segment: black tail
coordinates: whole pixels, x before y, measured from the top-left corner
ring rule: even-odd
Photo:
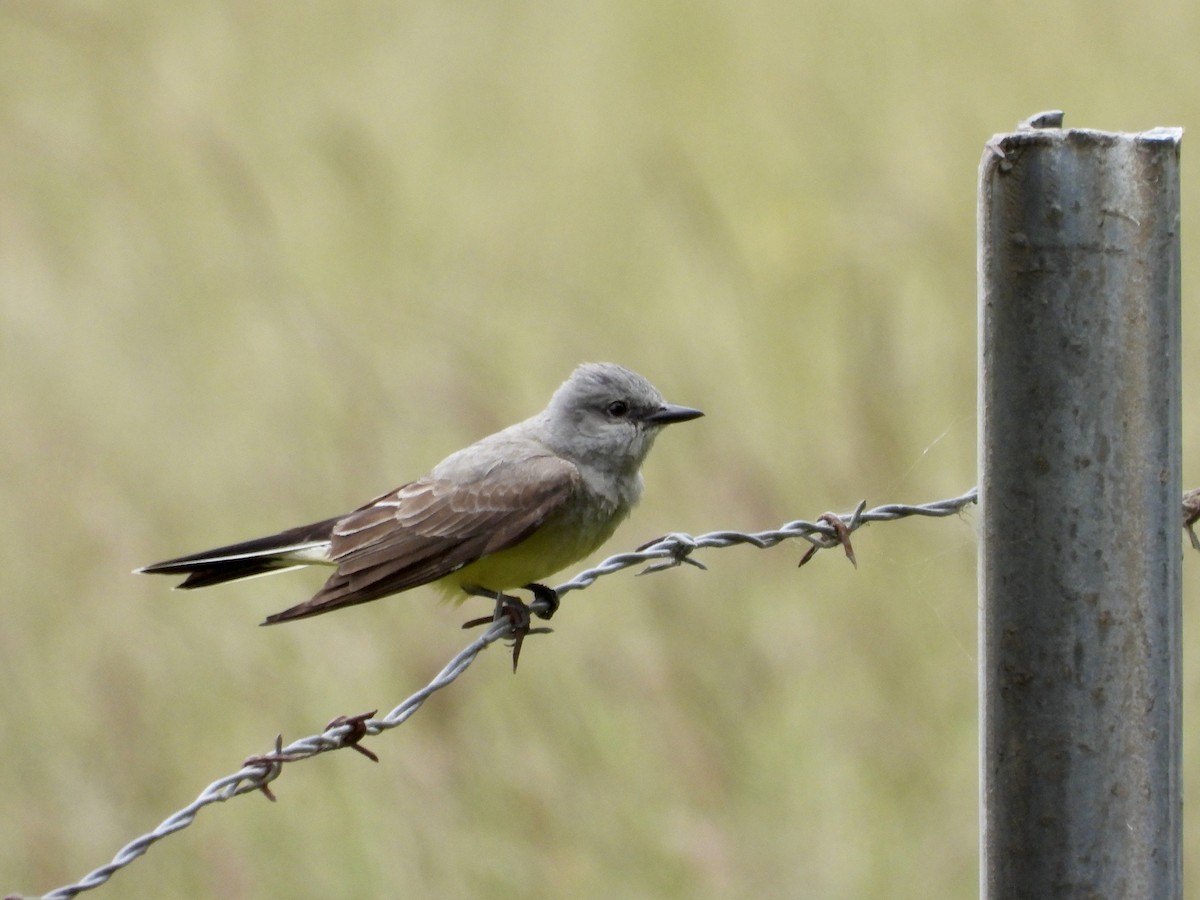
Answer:
[[[134,572],[150,574],[187,575],[177,588],[192,589],[264,575],[322,562],[321,554],[331,538],[334,525],[342,518],[341,516],[287,530],[275,535],[254,539],[148,565]]]

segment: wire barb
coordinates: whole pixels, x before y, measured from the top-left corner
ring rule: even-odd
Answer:
[[[374,736],[403,724],[435,693],[455,681],[488,646],[503,639],[514,639],[514,624],[508,616],[492,616],[475,624],[490,624],[490,628],[464,648],[427,684],[379,719],[374,712],[335,717],[321,733],[300,739],[284,746],[282,736],[277,736],[271,751],[246,758],[241,769],[210,784],[191,803],[174,813],[152,830],[123,846],[109,863],[94,870],[75,883],[62,886],[43,896],[45,900],[65,900],[106,883],[114,874],[144,854],[154,843],[191,825],[202,808],[249,792],[261,792],[274,802],[276,798],[269,785],[282,774],[283,766],[348,746],[378,762],[378,756],[358,743],[366,736]],[[823,548],[842,546],[851,562],[855,560],[848,536],[863,525],[913,516],[950,517],[978,501],[975,489],[956,497],[919,506],[889,505],[865,511],[865,500],[852,513],[842,516],[826,513],[813,522],[798,519],[773,530],[754,533],[719,531],[694,537],[680,532],[670,533],[632,552],[615,555],[551,590],[556,597],[588,587],[601,577],[627,568],[648,563],[641,575],[689,564],[705,570],[705,565],[691,557],[696,550],[747,544],[765,550],[789,539],[801,538],[813,545],[806,557]],[[539,596],[527,607],[537,614],[552,611],[547,598]],[[1200,519],[1200,493],[1198,489],[1196,519]],[[550,630],[538,628],[526,632],[537,633]]]
[[[473,624],[491,624],[487,631],[458,653],[427,685],[414,693],[378,720],[375,712],[333,718],[323,732],[285,745],[278,734],[271,752],[246,758],[241,769],[210,784],[188,805],[169,816],[154,829],[123,846],[108,864],[97,868],[73,884],[62,886],[44,895],[43,900],[65,900],[106,883],[112,875],[144,854],[154,843],[191,825],[202,808],[249,792],[261,792],[274,802],[276,798],[268,785],[281,775],[284,765],[348,746],[378,762],[377,755],[358,744],[362,739],[402,725],[435,693],[456,680],[490,644],[513,636],[513,623],[506,617],[492,616]],[[766,550],[788,539],[801,538],[811,545],[800,564],[806,561],[818,550],[841,545],[851,561],[855,560],[848,536],[865,524],[915,516],[944,517],[955,515],[979,501],[977,488],[955,497],[922,505],[892,504],[865,510],[865,500],[846,516],[825,513],[814,522],[796,520],[766,532],[717,531],[695,537],[675,531],[641,546],[634,552],[615,555],[552,590],[555,596],[586,588],[602,576],[649,562],[639,576],[686,564],[707,568],[691,556],[697,550],[746,544]],[[1183,495],[1182,524],[1194,548],[1200,550],[1194,527],[1200,520],[1200,487]],[[553,611],[547,599],[539,596],[528,607],[537,614]],[[3,900],[21,900],[21,895],[9,894]],[[531,629],[530,634],[550,629]]]
[[[340,734],[341,746],[350,747],[374,762],[379,763],[379,757],[372,751],[360,745],[359,741],[370,733],[367,722],[377,714],[378,709],[352,716],[339,715],[326,726],[324,733],[337,739]]]

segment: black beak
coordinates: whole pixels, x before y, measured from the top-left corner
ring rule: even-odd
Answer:
[[[642,418],[644,423],[658,426],[687,421],[704,416],[702,411],[691,408],[669,404],[666,404]]]

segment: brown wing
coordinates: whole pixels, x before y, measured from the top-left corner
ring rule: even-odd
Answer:
[[[566,501],[581,479],[574,465],[551,455],[493,467],[484,476],[467,484],[424,477],[379,498],[341,519],[333,528],[330,557],[339,567],[317,594],[302,604],[267,618],[264,624],[311,616],[338,608],[365,602],[437,580],[491,553],[508,548],[526,538]]]

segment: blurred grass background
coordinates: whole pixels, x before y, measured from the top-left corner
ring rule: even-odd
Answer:
[[[1200,6],[1183,3],[789,3],[778,0],[580,4],[496,3],[72,2],[9,0],[0,9],[0,550],[2,557],[0,890],[37,892],[76,879],[272,741],[315,732],[335,715],[393,706],[464,645],[460,611],[424,591],[275,630],[255,623],[316,590],[319,574],[296,574],[184,596],[128,571],[139,564],[340,512],[423,471],[448,451],[538,409],[577,361],[610,358],[642,371],[672,400],[706,409],[708,418],[666,433],[647,466],[647,500],[608,548],[613,553],[668,530],[756,529],[868,502],[924,502],[966,490],[975,475],[975,183],[984,141],[1037,110],[1062,107],[1069,125],[1131,130],[1196,122]],[[975,534],[970,517],[874,526],[857,537],[858,571],[832,552],[795,571],[801,547],[707,552],[708,573],[686,568],[643,579],[618,574],[567,600],[553,636],[530,641],[517,676],[494,650],[401,730],[372,741],[379,766],[346,752],[287,770],[274,805],[251,797],[203,813],[195,826],[155,848],[96,896],[265,897],[973,897],[978,889]],[[1188,625],[1186,775],[1200,778],[1198,631]],[[1200,894],[1200,811],[1186,806],[1188,894]],[[1200,419],[1186,410],[1185,482],[1196,484]],[[1200,336],[1185,314],[1185,380]],[[1185,178],[1184,219],[1196,218],[1197,188]],[[1189,615],[1200,559],[1186,559]],[[1200,270],[1185,230],[1185,273]]]

